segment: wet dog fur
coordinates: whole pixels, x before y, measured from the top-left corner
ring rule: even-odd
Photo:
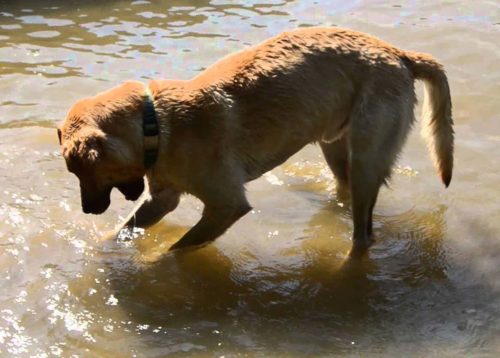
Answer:
[[[225,57],[189,81],[153,80],[146,84],[130,81],[94,97],[81,100],[72,107],[58,131],[62,152],[68,168],[80,181],[82,208],[85,213],[101,214],[110,206],[110,192],[115,187],[130,200],[136,200],[144,192],[144,177],[149,188],[125,222],[125,226],[148,227],[177,207],[181,193],[191,193],[204,203],[202,218],[171,248],[179,248],[206,243],[215,239],[251,209],[246,197],[244,185],[280,164],[309,143],[318,143],[340,186],[347,189],[351,195],[354,230],[352,256],[362,255],[373,241],[372,214],[380,186],[390,177],[391,169],[414,121],[415,80],[424,80],[426,92],[423,116],[425,133],[433,159],[444,184],[449,186],[453,164],[453,136],[450,92],[443,67],[429,55],[405,51],[363,33],[337,28],[308,28],[285,32],[258,45]],[[159,125],[160,134],[157,160],[151,169],[144,167],[144,145],[142,118],[146,90],[151,93]]]

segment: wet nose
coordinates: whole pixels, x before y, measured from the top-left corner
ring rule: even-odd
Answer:
[[[80,184],[81,194],[81,201],[82,211],[86,214],[101,214],[109,207],[110,203],[110,198],[111,188],[99,189],[94,185],[85,185],[81,180]]]
[[[83,204],[82,202],[82,211],[86,214],[101,214],[108,208],[109,204],[108,202],[102,202],[97,205],[93,205]]]
[[[104,197],[90,198],[86,198],[82,196],[81,204],[82,206],[82,211],[86,214],[101,214],[109,207],[110,203],[110,199],[108,195],[110,194],[106,195],[102,196]]]
[[[84,205],[82,205],[82,211],[86,214],[90,214],[91,212],[90,208],[88,206]]]

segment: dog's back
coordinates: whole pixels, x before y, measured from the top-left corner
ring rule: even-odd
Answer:
[[[428,55],[404,51],[368,35],[348,30],[328,28],[307,28],[284,33],[255,47],[223,59],[193,81],[202,87],[207,84],[207,94],[212,90],[226,99],[222,130],[228,125],[225,147],[232,148],[235,162],[240,162],[248,180],[254,179],[284,161],[308,143],[319,142],[327,162],[341,185],[346,187],[351,191],[354,227],[353,240],[353,254],[364,252],[372,240],[372,213],[380,187],[390,176],[391,168],[399,154],[414,120],[414,107],[416,100],[413,81],[420,79],[426,82],[426,95],[424,117],[427,137],[433,158],[445,185],[450,184],[453,162],[453,137],[450,94],[447,79],[442,66]]]
[[[389,168],[401,147],[413,120],[413,107],[416,101],[414,91],[414,79],[423,79],[434,85],[438,76],[441,84],[433,93],[441,97],[439,101],[449,102],[449,93],[443,70],[430,56],[406,52],[380,40],[363,33],[334,28],[306,28],[283,33],[257,46],[226,57],[212,66],[195,79],[192,83],[209,88],[207,92],[217,93],[224,99],[227,110],[223,113],[228,122],[232,122],[232,118],[238,118],[237,123],[228,123],[230,127],[237,126],[238,131],[230,130],[226,139],[232,143],[228,146],[238,150],[237,154],[246,164],[249,179],[253,179],[282,162],[310,142],[331,143],[342,139],[343,135],[353,129],[365,133],[370,137],[386,138],[390,142],[396,142],[395,148],[387,148],[383,154],[387,159],[383,166]],[[434,157],[446,184],[451,176],[452,154],[452,140],[447,129],[436,137],[431,136],[431,145],[436,148]],[[370,97],[377,102],[373,104],[384,118],[375,119],[357,112],[367,110],[361,107]],[[445,121],[426,121],[434,124],[432,132],[444,126],[451,126],[451,114]],[[436,104],[436,108],[446,107],[446,103]],[[424,71],[424,62],[432,71]],[[382,112],[396,112],[384,116]],[[384,178],[388,176],[387,172],[382,174]]]

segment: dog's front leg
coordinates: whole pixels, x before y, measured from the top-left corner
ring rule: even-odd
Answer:
[[[203,211],[201,219],[178,241],[169,250],[179,249],[190,246],[203,244],[214,240],[221,235],[235,222],[251,210],[251,207],[244,196],[238,200],[233,197],[230,202],[222,203],[219,201],[215,203],[205,203],[205,207]]]
[[[169,212],[173,211],[178,205],[180,197],[180,192],[169,186],[161,191],[144,196],[138,204],[132,211],[127,218],[122,228],[132,228],[134,227],[145,228],[155,224],[165,216]]]

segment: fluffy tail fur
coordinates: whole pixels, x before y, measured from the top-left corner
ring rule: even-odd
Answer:
[[[423,118],[423,126],[422,133],[427,140],[429,149],[434,162],[444,184],[447,188],[452,178],[454,143],[454,137],[451,100],[448,82],[443,66],[433,59],[430,55],[412,52],[405,52],[404,57],[409,67],[413,73],[416,79],[424,80],[425,86],[425,96],[423,110],[422,114]]]

